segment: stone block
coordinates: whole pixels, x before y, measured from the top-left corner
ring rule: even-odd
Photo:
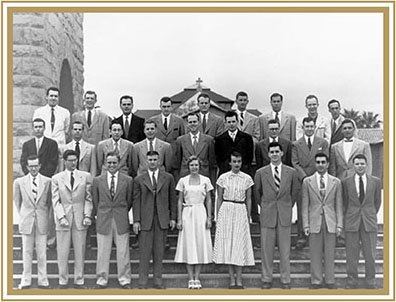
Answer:
[[[44,45],[44,37],[46,33],[45,32],[42,28],[20,27],[14,27],[14,36],[13,34],[14,44],[21,45],[27,45],[40,46]]]
[[[44,47],[42,46],[21,45],[14,45],[13,49],[13,53],[14,59],[17,57],[42,57],[44,54]]]
[[[50,86],[51,85],[47,85],[43,88],[27,87],[22,89],[22,104],[27,104],[37,106],[42,106],[46,105],[47,101],[46,103],[45,96],[46,88]]]
[[[14,123],[13,126],[13,136],[28,136],[32,135],[32,123],[30,122],[22,122],[18,123]]]
[[[33,116],[34,111],[39,107],[37,107],[29,105],[14,105],[13,110],[13,121],[16,122],[24,122],[31,121]]]
[[[32,138],[32,135],[28,135],[30,136],[23,136],[13,137],[13,149],[16,150],[22,150],[22,147],[23,143],[27,141]]]
[[[40,15],[30,14],[14,14],[13,17],[13,26],[16,27],[20,26],[21,27],[29,27],[44,28],[43,19]]]
[[[18,86],[23,87],[30,86],[30,76],[28,75],[14,75],[13,78],[13,84],[14,86]]]

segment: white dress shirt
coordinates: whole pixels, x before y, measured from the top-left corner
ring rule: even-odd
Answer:
[[[192,145],[194,146],[194,135],[196,138],[198,144],[199,142],[199,138],[200,132],[198,131],[195,135],[190,132],[190,136]]]
[[[149,176],[152,184],[153,186],[153,176],[154,174],[157,184],[158,182],[158,177],[159,169],[157,169],[154,171],[148,170]]]
[[[353,138],[351,139],[352,141],[348,141],[348,142],[344,140],[343,148],[344,150],[344,155],[347,163],[349,160],[349,158],[352,150],[353,144]]]
[[[359,180],[360,176],[357,174],[355,174],[355,185],[358,196],[360,196],[360,191]],[[363,175],[362,176],[364,190],[365,192],[367,191],[366,187],[367,189],[367,177],[366,173]]]
[[[117,171],[114,175],[114,194],[116,191],[118,181],[118,177],[119,171]],[[107,172],[107,177],[108,187],[110,191],[111,189],[111,183],[112,175],[111,173],[107,171],[106,174]]]
[[[153,150],[156,150],[156,143],[157,139],[155,138],[152,140]],[[147,149],[149,152],[150,148],[150,140],[146,138],[147,145]]]
[[[327,189],[328,177],[328,173],[326,172],[323,176],[325,187],[324,189],[326,190]],[[321,175],[317,172],[316,171],[317,180],[317,184],[319,189],[320,189],[320,181]]]

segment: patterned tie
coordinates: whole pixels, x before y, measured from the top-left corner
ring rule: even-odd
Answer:
[[[194,135],[193,138],[193,145],[194,153],[196,153],[197,146],[198,144],[198,140],[196,135]]]
[[[153,141],[152,140],[148,141],[150,142],[149,149],[150,153],[152,151],[154,151],[153,145]]]
[[[276,111],[275,120],[276,120],[278,124],[280,124],[279,115],[278,111],[277,113]]]
[[[167,122],[167,117],[165,117],[164,120],[164,128],[167,132],[168,127]]]
[[[88,116],[87,121],[88,127],[91,127],[92,119],[92,114],[91,110],[88,110]]]
[[[157,185],[156,176],[155,178],[155,173],[153,173],[152,176],[152,183],[154,192],[156,193]]]
[[[115,178],[114,180],[115,176],[113,175],[111,175],[110,193],[112,199],[114,199],[115,193]]]
[[[35,202],[36,202],[38,189],[36,181],[36,177],[33,177],[32,188],[33,197]]]
[[[275,170],[274,177],[275,184],[277,188],[277,192],[279,192],[280,184],[280,176],[278,168],[278,166],[277,166],[273,169]]]
[[[362,204],[365,197],[364,185],[363,181],[362,176],[359,176],[359,200],[361,204]]]
[[[202,127],[204,132],[206,129],[206,114],[203,114]]]
[[[51,131],[55,130],[54,129],[55,119],[54,111],[54,108],[51,108],[51,121],[50,119],[51,127]]]
[[[72,189],[73,189],[74,183],[74,179],[75,181],[73,174],[73,172],[71,172],[70,184]]]
[[[77,169],[79,169],[80,153],[79,141],[78,143],[76,140],[75,152],[76,150],[77,156]]]
[[[242,111],[240,114],[240,126],[243,127],[244,121],[244,117]]]
[[[114,152],[119,153],[118,142],[115,142],[114,145]]]
[[[130,127],[129,120],[127,115],[125,115],[125,123],[124,127],[125,133],[124,135],[126,136],[124,137],[128,137]]]
[[[321,175],[320,180],[320,194],[322,199],[324,199],[326,193],[325,186],[324,177],[325,176]]]
[[[336,123],[333,119],[332,121],[332,135],[333,135],[336,129]]]
[[[311,152],[312,144],[311,139],[312,138],[308,137],[308,147]]]

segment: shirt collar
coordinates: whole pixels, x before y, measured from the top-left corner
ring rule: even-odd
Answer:
[[[367,178],[367,173],[363,174],[362,177],[363,181],[365,181]],[[355,180],[357,180],[358,181],[360,177],[356,172],[355,174]]]
[[[171,116],[172,113],[171,113],[167,116],[166,117],[161,113],[162,120],[163,122],[165,118],[167,118],[168,123]]]
[[[271,161],[270,166],[271,164],[271,168],[273,171],[275,167],[278,167],[280,170],[282,167],[282,163],[281,161],[279,165],[274,165]]]
[[[111,173],[107,171],[107,178],[110,179],[111,179],[112,174]],[[116,180],[118,177],[119,171],[117,171],[114,175]]]
[[[238,129],[236,130],[233,132],[232,132],[228,130],[229,135],[231,136],[232,133],[236,138],[236,134],[238,133]]]
[[[278,142],[279,137],[273,138],[269,137],[270,144],[272,142]]]
[[[199,140],[200,135],[200,131],[199,131],[194,135],[195,134],[193,134],[190,132],[189,131],[191,139],[193,140],[194,138],[194,136],[197,136],[195,137]]]
[[[276,113],[278,113],[278,117],[280,117],[282,114],[282,110],[281,110],[278,112],[272,111],[272,117],[275,118],[276,117]]]

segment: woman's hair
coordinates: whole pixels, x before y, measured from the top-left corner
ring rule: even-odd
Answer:
[[[199,158],[197,156],[193,155],[189,157],[187,161],[187,166],[189,166],[191,162],[197,160],[200,168],[201,164],[201,162]]]

